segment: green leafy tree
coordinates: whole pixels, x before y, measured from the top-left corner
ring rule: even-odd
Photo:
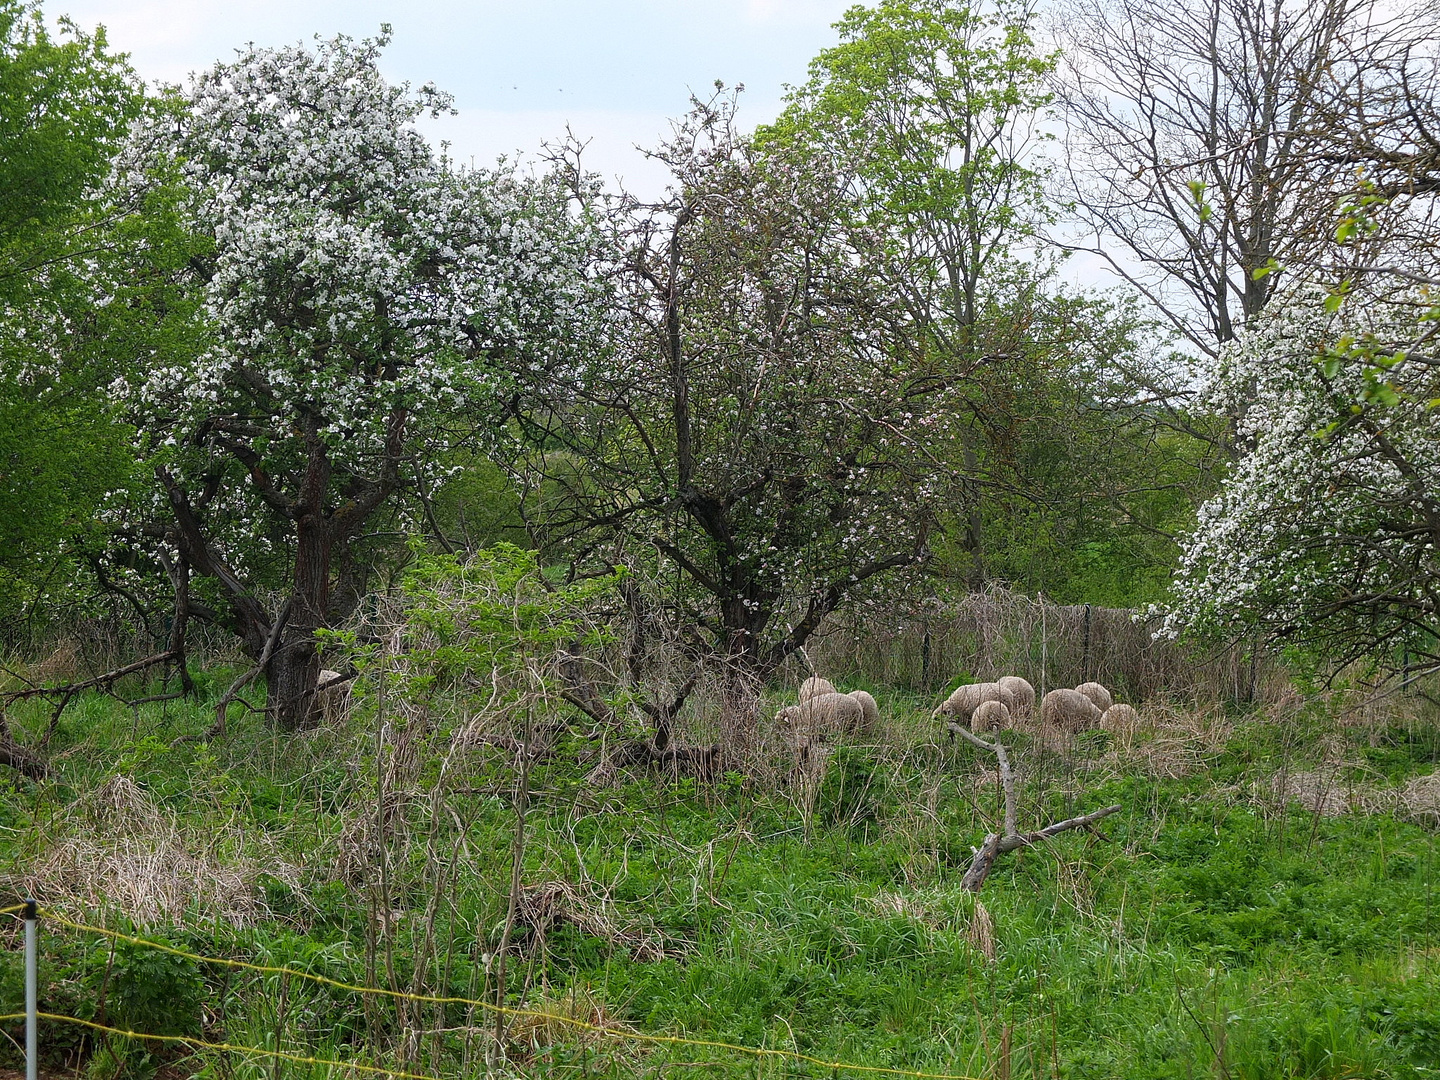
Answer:
[[[1185,432],[1162,436],[1157,425],[1172,418],[1142,384],[1165,381],[1143,357],[1144,320],[1127,304],[1065,296],[1056,286],[1038,233],[1055,219],[1056,205],[1046,192],[1050,169],[1044,158],[1051,78],[1059,58],[1039,51],[1032,37],[1033,9],[1025,3],[967,4],[944,0],[888,0],[873,7],[854,7],[837,25],[841,42],[820,54],[778,123],[760,132],[761,143],[838,158],[850,179],[850,240],[903,306],[931,372],[951,390],[952,456],[946,463],[959,479],[931,540],[931,571],[976,587],[995,579],[1069,598],[1145,596],[1174,554],[1171,534],[1189,518],[1186,490],[1206,452]]]
[[[94,290],[88,271],[113,255],[125,239],[109,230],[105,206],[94,196],[129,123],[147,106],[142,86],[122,56],[110,52],[102,30],[89,35],[66,19],[54,35],[38,6],[0,2],[0,607],[14,633],[16,610],[72,577],[67,560],[89,533],[104,493],[126,484],[129,457],[124,429],[113,424],[101,389],[114,373],[101,347],[100,323],[114,330],[122,309],[101,310],[115,295]]]
[[[790,93],[789,106],[775,125],[761,131],[761,140],[824,148],[844,161],[856,193],[853,226],[866,237],[869,256],[884,256],[887,274],[913,315],[959,363],[973,362],[975,351],[984,349],[983,325],[990,301],[1013,290],[1018,279],[1010,255],[1053,215],[1044,191],[1044,172],[1034,153],[1044,137],[1039,126],[1050,99],[1043,83],[1056,61],[1039,53],[1030,35],[1031,8],[1003,0],[990,10],[949,0],[885,0],[875,7],[852,7],[836,25],[841,41],[812,61],[808,83]]]
[[[995,483],[990,402],[1007,396],[1035,371],[1016,350],[1015,317],[1031,307],[1049,264],[1035,255],[1037,230],[1054,216],[1044,190],[1046,170],[1039,155],[1049,94],[1044,84],[1056,61],[1038,51],[1031,35],[1032,9],[1006,0],[990,7],[936,0],[888,0],[872,8],[853,7],[836,26],[841,42],[812,61],[808,83],[792,91],[787,109],[775,125],[760,132],[760,140],[839,159],[853,194],[847,220],[852,243],[901,303],[936,375],[957,390],[955,470],[968,479],[948,520],[958,531],[974,587],[986,579],[985,522]]]

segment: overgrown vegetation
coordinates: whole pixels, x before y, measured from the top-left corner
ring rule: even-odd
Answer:
[[[414,128],[451,99],[386,81],[380,59],[390,35],[240,52],[177,88],[153,93],[104,40],[18,0],[0,0],[0,865],[6,891],[44,904],[44,1064],[90,1080],[365,1075],[591,1076],[928,1074],[993,1078],[1414,1078],[1440,1073],[1440,931],[1434,893],[1440,806],[1437,328],[1440,67],[1428,11],[1369,0],[1219,0],[1203,10],[1161,1],[880,0],[848,11],[775,122],[748,134],[737,89],[697,100],[655,152],[672,182],[653,200],[604,187],[572,135],[532,168],[464,169]],[[1107,295],[1068,289],[1056,272],[1080,219],[1131,288]],[[21,967],[15,947],[0,954],[0,1012],[18,1008]],[[19,1026],[2,1020],[0,1065],[18,1064]]]
[[[444,724],[423,735],[389,705],[295,740],[251,720],[223,744],[173,743],[210,725],[206,703],[125,708],[96,697],[68,712],[56,737],[56,774],[45,783],[10,782],[2,800],[6,872],[64,915],[146,935],[206,955],[285,965],[348,982],[495,1001],[501,937],[511,940],[505,1002],[631,1030],[799,1050],[820,1058],[978,1076],[1424,1077],[1440,1058],[1435,765],[1440,747],[1432,717],[1353,722],[1317,706],[1287,718],[1154,706],[1134,732],[1092,734],[1063,749],[1027,732],[1011,734],[1027,823],[1120,801],[1103,837],[1075,835],[1001,862],[979,899],[957,888],[971,851],[998,813],[993,768],[962,744],[937,743],[923,701],[887,694],[884,739],[837,750],[819,788],[756,786],[735,773],[708,786],[636,772],[605,788],[587,784],[586,743],[569,736],[529,768],[516,906],[510,906],[517,795],[515,755]],[[181,960],[47,924],[44,938],[45,1008],[112,1024],[448,1075],[495,1059],[495,1019],[479,1009],[406,1005]],[[503,1023],[507,1068],[520,1075],[663,1075],[665,1062],[716,1060],[719,1075],[809,1075],[803,1064],[753,1063],[729,1052],[601,1039],[560,1022],[521,1018]],[[143,1075],[168,1062],[202,1075],[270,1066],[46,1026],[50,1067],[87,1063],[90,1076]],[[5,1012],[18,1000],[18,955],[7,955]],[[43,726],[40,709],[11,723]]]

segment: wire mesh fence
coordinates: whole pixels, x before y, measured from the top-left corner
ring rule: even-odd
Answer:
[[[1000,589],[973,593],[951,602],[846,611],[828,619],[807,650],[814,667],[832,677],[855,678],[923,693],[938,692],[963,675],[987,681],[1009,673],[1027,678],[1040,691],[1096,680],[1136,701],[1167,695],[1199,699],[1269,702],[1277,699],[1289,682],[1277,659],[1252,640],[1209,648],[1157,636],[1158,621],[1131,610],[1088,605],[1062,605]]]

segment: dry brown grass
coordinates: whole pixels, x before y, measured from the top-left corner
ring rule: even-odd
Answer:
[[[1233,727],[1218,706],[1179,705],[1167,700],[1147,703],[1138,708],[1134,720],[1118,726],[1110,733],[1113,741],[1099,763],[1116,770],[1137,771],[1159,778],[1176,779],[1204,769],[1209,758],[1223,749],[1233,732]]]
[[[1431,827],[1440,826],[1440,771],[1417,776],[1397,786],[1359,782],[1350,777],[1354,771],[1341,764],[1314,770],[1278,774],[1272,779],[1269,794],[1282,800],[1296,802],[1309,812],[1328,817],[1350,814],[1393,814],[1400,818]]]
[[[1365,786],[1357,791],[1352,805],[1357,812],[1392,813],[1399,817],[1431,828],[1440,826],[1440,771],[1414,777],[1399,786],[1389,787]]]
[[[217,836],[186,833],[129,778],[117,775],[81,800],[54,826],[55,840],[30,866],[6,883],[17,893],[33,896],[55,911],[78,913],[100,910],[125,915],[138,925],[157,925],[201,918],[248,926],[274,916],[264,904],[256,879],[264,872],[299,890],[300,871],[278,859],[264,861],[224,859],[217,853]]]
[[[997,956],[997,939],[993,919],[984,904],[977,900],[974,905],[971,921],[966,934],[967,941],[992,963]]]
[[[636,1029],[620,1019],[618,1012],[602,1001],[590,988],[573,986],[558,994],[541,994],[524,1004],[525,1015],[511,1016],[506,1034],[512,1057],[525,1058],[559,1045],[595,1048],[603,1044],[615,1045],[615,1038],[606,1032],[629,1033]]]
[[[881,890],[869,898],[869,902],[876,913],[884,917],[902,917],[911,919],[934,928],[940,928],[949,921],[947,916],[933,907],[924,894],[910,891]]]
[[[1309,812],[1329,817],[1335,817],[1364,808],[1363,789],[1345,779],[1339,766],[1313,770],[1277,773],[1271,780],[1271,794],[1284,800],[1297,802]]]
[[[524,887],[517,899],[516,923],[530,928],[537,936],[542,937],[558,925],[567,924],[575,927],[585,934],[627,949],[637,962],[664,960],[670,950],[663,936],[648,923],[620,920],[607,898],[563,880],[556,879]]]
[[[1418,822],[1432,826],[1440,825],[1440,772],[1433,772],[1427,775],[1413,778],[1400,788],[1396,797],[1399,812]]]
[[[76,681],[81,678],[80,645],[73,637],[60,639],[46,657],[34,666],[33,675],[35,682],[43,684],[62,684]]]

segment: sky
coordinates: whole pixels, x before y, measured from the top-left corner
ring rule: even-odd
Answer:
[[[47,18],[68,15],[87,30],[103,24],[112,49],[128,53],[136,70],[150,82],[182,83],[250,42],[273,47],[343,33],[357,38],[373,36],[388,22],[394,36],[381,61],[386,78],[418,85],[431,81],[454,96],[457,114],[420,123],[433,142],[447,141],[454,160],[484,166],[501,156],[528,158],[564,138],[567,128],[588,144],[582,161],[589,170],[643,198],[660,197],[668,174],[635,147],[653,147],[669,129],[669,120],[686,112],[691,92],[705,97],[717,79],[745,86],[738,119],[744,128],[773,120],[782,108],[786,84],[802,84],[814,55],[838,41],[832,25],[856,0],[409,0],[209,0],[43,0]],[[1072,286],[1107,289],[1117,281],[1100,258],[1077,253],[1063,265],[1060,278]]]
[[[453,94],[459,114],[424,124],[432,139],[449,141],[454,158],[485,166],[502,154],[533,154],[570,130],[590,142],[584,161],[608,180],[619,177],[638,195],[659,195],[664,173],[633,147],[652,146],[687,107],[691,91],[704,96],[717,80],[745,86],[740,119],[747,126],[768,121],[779,113],[785,84],[804,82],[810,58],[837,39],[831,27],[853,0],[450,0],[353,0],[343,3],[326,0],[45,0],[46,16],[68,15],[85,28],[104,25],[112,48],[129,53],[136,69],[146,80],[179,83],[249,42],[272,47],[339,33],[372,37],[388,22],[394,35],[381,66],[389,79],[419,84],[429,81]]]

